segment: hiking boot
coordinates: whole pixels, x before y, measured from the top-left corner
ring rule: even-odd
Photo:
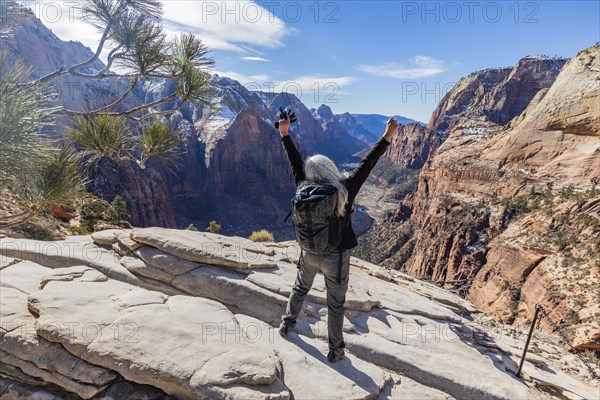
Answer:
[[[288,334],[292,329],[294,327],[283,322],[280,324],[279,331],[280,336],[285,337],[283,338],[287,337]]]
[[[336,349],[330,349],[328,354],[327,357],[330,362],[335,363],[341,360],[345,357],[344,350],[343,348],[340,348]]]

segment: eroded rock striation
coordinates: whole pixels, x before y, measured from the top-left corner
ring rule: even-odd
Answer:
[[[596,294],[600,273],[599,244],[597,239],[600,235],[599,192],[597,186],[600,181],[600,115],[598,83],[600,76],[599,49],[598,45],[580,52],[567,62],[541,57],[525,57],[512,69],[488,70],[464,77],[439,105],[427,128],[446,131],[447,138],[423,166],[416,192],[405,199],[391,216],[376,226],[370,240],[383,244],[382,252],[376,261],[459,291],[481,309],[505,323],[523,324],[532,318],[536,303],[540,303],[580,349],[600,349],[600,311]],[[541,327],[554,332],[550,323],[544,319]]]
[[[52,398],[57,399],[137,399],[212,399],[216,398],[279,399],[337,398],[341,399],[428,398],[493,399],[546,398],[536,387],[551,387],[567,398],[591,398],[597,389],[555,367],[567,354],[554,344],[535,338],[532,353],[525,364],[525,380],[513,376],[523,336],[490,331],[473,321],[482,315],[471,303],[436,286],[352,257],[350,283],[344,327],[348,357],[333,366],[326,359],[327,306],[324,280],[318,275],[295,331],[285,341],[276,331],[295,277],[299,250],[295,242],[255,243],[243,238],[198,232],[153,227],[103,231],[52,243],[5,237],[0,240],[0,360],[0,399]],[[556,361],[545,355],[550,352],[557,356]]]

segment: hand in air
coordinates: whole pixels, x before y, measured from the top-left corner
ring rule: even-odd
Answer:
[[[280,107],[277,116],[278,120],[275,124],[275,127],[279,129],[280,134],[283,136],[287,135],[290,125],[297,120],[295,115],[288,106],[285,110]]]
[[[399,127],[399,123],[393,118],[389,118],[386,125],[386,130],[384,134],[384,137],[389,143],[393,137],[398,131]]]
[[[278,122],[278,128],[281,135],[283,136],[288,134],[288,131],[291,123],[289,117],[285,118],[287,119],[280,119]]]

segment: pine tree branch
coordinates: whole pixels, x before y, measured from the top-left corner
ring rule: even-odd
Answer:
[[[182,99],[178,105],[174,108],[169,110],[159,111],[151,113],[145,115],[141,118],[128,118],[140,123],[143,120],[148,118],[152,118],[165,115],[168,115],[176,112],[183,108],[188,100],[186,99]]]
[[[34,206],[27,211],[23,213],[19,214],[20,218],[16,220],[9,222],[0,222],[0,229],[9,229],[22,224],[26,222],[35,216],[40,212],[41,208],[42,207]]]
[[[1,223],[8,223],[15,220],[23,217],[32,212],[30,211],[32,210],[28,210],[17,214],[4,216],[0,216],[0,219]]]
[[[68,69],[64,69],[62,68],[39,79],[34,83],[44,83],[64,75],[71,74],[76,75],[77,70],[91,64],[95,61],[98,60],[101,53],[108,38],[110,31],[112,27],[112,22],[107,24],[96,51],[92,57],[86,61],[76,65],[72,66]]]
[[[99,109],[96,110],[92,113],[102,113],[114,108],[115,107],[123,102],[133,91],[139,80],[139,77],[134,77],[128,88],[119,99],[108,105]]]
[[[124,54],[126,54],[122,52],[120,53],[116,53],[124,46],[120,45],[111,50],[107,58],[107,63],[105,67],[97,74],[99,75],[103,75],[107,73],[110,69],[115,59]]]
[[[145,111],[153,107],[155,107],[174,100],[178,97],[177,92],[151,103],[146,104],[123,112],[98,112],[98,110],[84,111],[78,111],[63,109],[62,112],[69,115],[88,115],[92,114],[96,115],[119,116],[123,116],[134,121],[139,122],[144,118],[136,118],[135,114]],[[182,103],[177,108],[172,111],[159,112],[150,114],[144,117],[145,118],[156,115],[166,115],[176,111],[185,105]]]
[[[143,74],[137,73],[123,74],[109,73],[87,74],[80,72],[75,71],[71,72],[65,70],[64,72],[60,72],[55,76],[49,79],[54,79],[60,76],[69,75],[85,79],[92,80],[99,80],[115,78],[121,78],[128,79],[146,77],[144,78],[161,79],[167,79],[171,80],[180,78],[183,74],[183,72],[178,73],[174,75],[172,74],[159,74],[153,73]],[[27,84],[36,84],[41,81],[37,80]]]
[[[88,61],[72,66],[69,70],[71,72],[82,68],[91,64],[95,61],[98,60],[100,55],[109,36],[112,26],[112,22],[109,22],[106,27],[95,53]]]
[[[155,107],[174,100],[178,97],[176,92],[172,94],[154,102],[143,105],[132,109],[123,113],[116,113],[119,114],[129,117],[133,116],[138,113],[146,110],[150,108]]]

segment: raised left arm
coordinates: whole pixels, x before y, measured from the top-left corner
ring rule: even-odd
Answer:
[[[301,156],[288,133],[289,125],[290,125],[289,120],[281,120],[279,125],[279,129],[281,140],[291,165],[293,176],[294,174],[296,186],[298,186],[301,181],[305,180],[304,165]]]

